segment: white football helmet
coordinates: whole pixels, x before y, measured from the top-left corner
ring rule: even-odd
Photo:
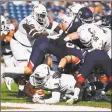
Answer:
[[[77,31],[79,38],[79,39],[83,45],[87,47],[91,47],[92,40],[92,36],[93,37],[95,33],[94,29],[93,29],[89,26],[87,25],[89,24],[83,24],[85,25],[80,26]]]
[[[46,82],[50,75],[50,67],[49,66],[45,64],[42,64],[40,65],[36,68],[34,72],[30,77],[30,83],[34,86],[38,86],[44,84]]]
[[[34,19],[38,22],[42,24],[45,22],[47,15],[47,11],[44,5],[40,4],[36,4],[38,5],[34,6],[31,13]]]
[[[6,18],[5,17],[1,15],[1,31],[4,31],[6,27]]]
[[[73,4],[75,5],[70,5],[67,9],[67,15],[71,17],[75,17],[76,15],[83,6],[80,4]]]

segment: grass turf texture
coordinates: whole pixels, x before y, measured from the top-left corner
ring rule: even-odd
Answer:
[[[5,84],[3,84],[5,83],[1,84],[1,102],[6,102],[21,103],[32,103],[30,98],[26,97],[22,98],[18,98],[16,97],[17,95],[18,87],[14,82],[12,85],[12,91],[8,91],[8,89],[7,89]],[[89,101],[82,101],[76,104],[72,104],[75,106],[75,105],[80,106],[85,106],[100,107],[107,108],[111,108],[111,104],[110,104],[106,102],[95,102],[91,101],[93,102]],[[56,104],[58,105],[68,105],[64,102],[62,101],[58,103]],[[109,91],[107,94],[110,98],[111,94]],[[4,108],[6,107],[1,107]]]

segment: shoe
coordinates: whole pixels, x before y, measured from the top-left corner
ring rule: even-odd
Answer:
[[[78,97],[74,97],[76,98],[71,98],[66,101],[66,104],[73,104],[73,103],[78,101]]]
[[[19,90],[17,94],[18,99],[19,98],[21,98],[25,97],[25,95],[24,91]]]
[[[5,77],[4,80],[5,78],[5,83],[7,88],[8,88],[9,91],[11,91],[11,85],[13,81],[13,79],[9,77]]]
[[[111,99],[109,99],[106,95],[105,93],[103,96],[102,94],[102,100],[107,102],[110,103],[111,103]]]
[[[111,103],[111,100],[105,95],[107,94],[105,94],[101,95],[95,96],[91,98],[91,101],[107,101],[105,102]]]

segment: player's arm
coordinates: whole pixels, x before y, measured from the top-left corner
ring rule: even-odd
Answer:
[[[1,33],[0,38],[1,42],[2,41],[6,38],[6,34],[7,35],[9,31],[8,30],[4,30],[0,32]]]
[[[3,41],[5,38],[6,36],[3,32],[2,35],[0,37],[0,41]]]
[[[35,28],[33,25],[23,24],[23,27],[26,31],[32,38],[36,38],[42,36],[43,35],[47,35],[47,34],[43,32],[44,33],[39,33]]]
[[[53,31],[54,31],[61,34],[63,31],[62,31],[60,26],[58,22],[54,21],[52,23],[51,22],[47,28],[50,29],[51,34]]]
[[[10,30],[8,34],[5,38],[8,42],[10,42],[15,32],[14,30]]]
[[[74,32],[69,34],[63,39],[66,41],[79,39],[78,33],[76,32]]]
[[[60,101],[60,97],[61,93],[58,91],[53,91],[52,93],[52,97],[48,99],[45,99],[44,102],[50,104],[54,103],[58,103]]]
[[[46,57],[47,59],[47,65],[51,68],[52,68],[53,60],[52,61],[52,56],[48,54]]]
[[[38,97],[44,96],[45,95],[44,90],[37,88],[36,88],[32,85],[31,84],[29,81],[25,86],[25,89],[24,90],[27,96],[32,97],[36,94],[38,95]]]
[[[61,93],[59,92],[59,88],[57,91],[56,89],[52,91],[52,97],[47,99],[40,99],[37,94],[37,98],[36,95],[36,93],[34,96],[32,100],[35,104],[36,102],[39,103],[45,104],[43,103],[48,104],[58,103],[60,101],[60,97]]]
[[[60,69],[64,69],[64,68],[68,63],[72,63],[76,64],[80,63],[81,60],[77,57],[72,55],[67,55],[69,56],[66,56],[60,60],[58,67]]]
[[[29,81],[25,86],[24,92],[25,90],[26,95],[32,97],[34,94],[32,92],[33,87],[30,83]]]

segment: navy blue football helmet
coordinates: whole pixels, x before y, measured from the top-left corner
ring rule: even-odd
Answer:
[[[107,15],[109,16],[102,17],[102,25],[103,25],[110,28],[112,27],[112,15]]]
[[[78,13],[78,18],[84,23],[92,23],[93,19],[93,15],[92,11],[88,8],[86,7],[84,7],[80,9]]]

